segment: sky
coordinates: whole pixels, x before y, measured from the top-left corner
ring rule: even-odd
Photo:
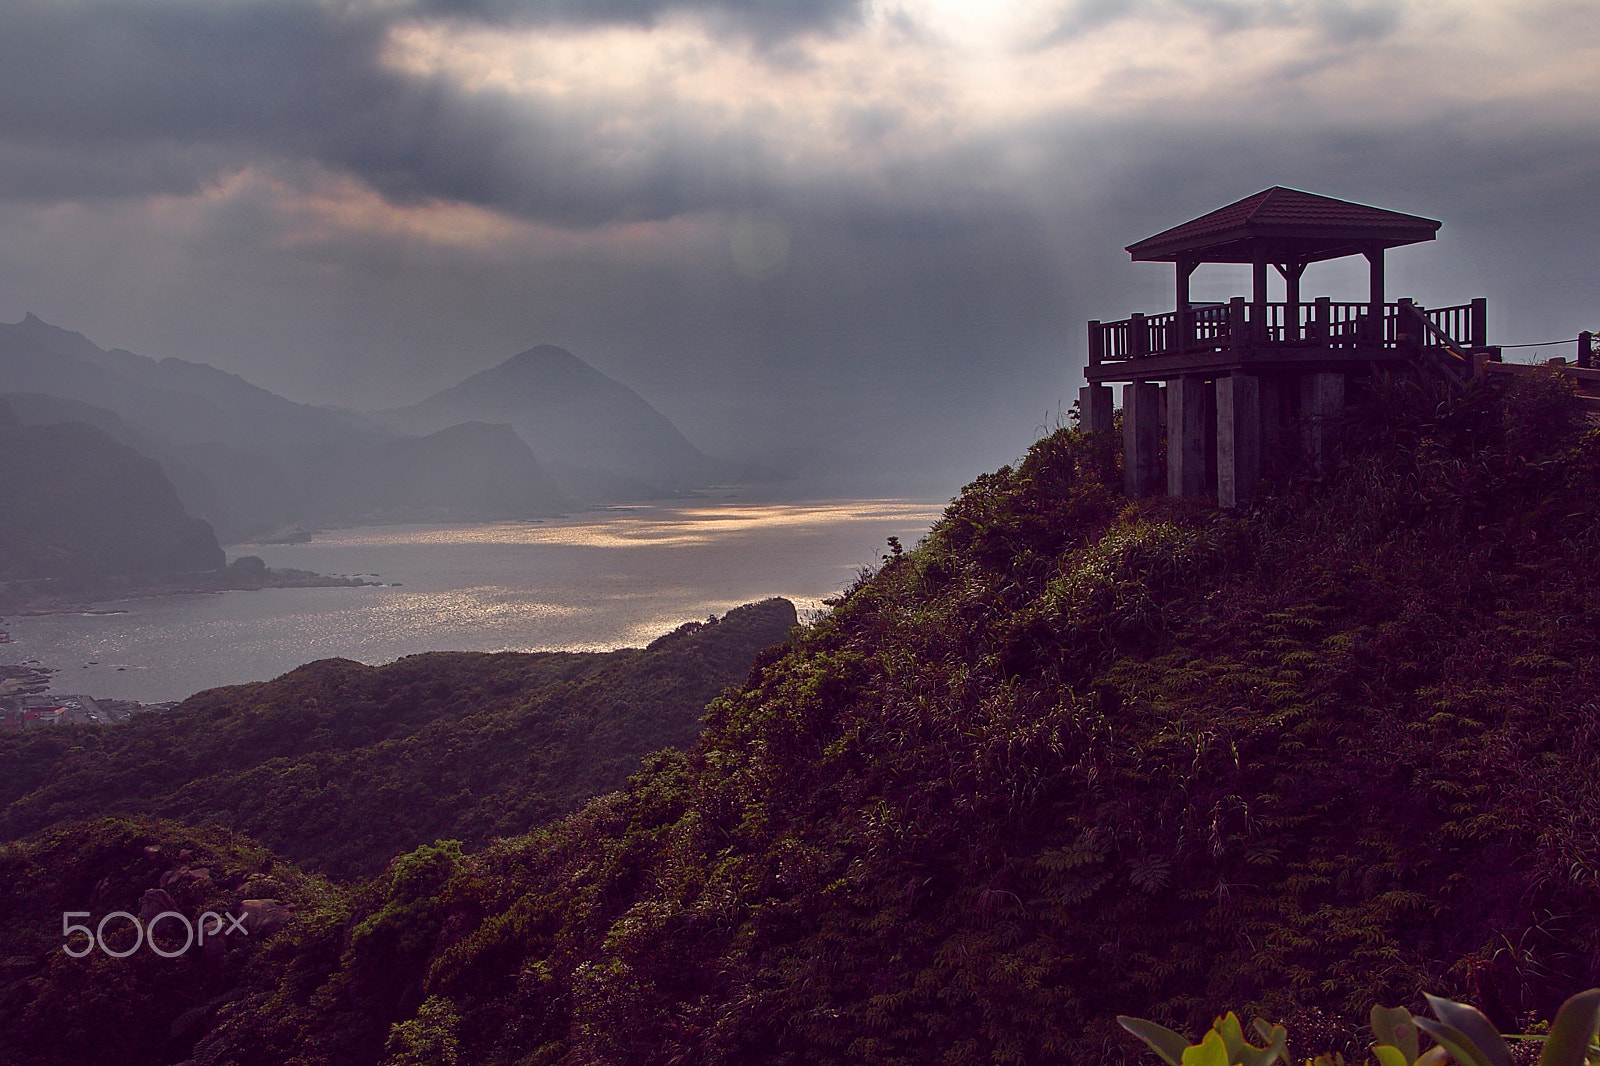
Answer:
[[[6,0],[0,7],[0,321],[33,313],[108,346],[211,363],[296,400],[371,409],[408,404],[539,343],[559,344],[641,393],[708,452],[876,472],[910,492],[951,493],[1064,419],[1081,383],[1086,321],[1172,308],[1171,267],[1129,262],[1126,244],[1276,184],[1443,220],[1439,240],[1389,253],[1389,293],[1436,306],[1488,298],[1492,343],[1548,342],[1600,328],[1600,6],[1588,0]],[[1365,275],[1361,263],[1311,266],[1302,291],[1359,300]],[[1243,294],[1247,276],[1215,265],[1194,275],[1196,300]]]

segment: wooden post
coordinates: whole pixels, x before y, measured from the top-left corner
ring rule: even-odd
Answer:
[[[1254,317],[1252,340],[1258,342],[1269,340],[1268,324],[1267,267],[1263,250],[1257,244],[1252,264],[1253,313]]]
[[[1126,495],[1134,498],[1153,495],[1160,491],[1158,446],[1160,386],[1153,382],[1134,382],[1123,386],[1124,483]]]
[[[1577,365],[1581,368],[1592,369],[1594,365],[1594,355],[1593,334],[1588,331],[1583,331],[1578,334],[1577,343]]]
[[[1471,347],[1478,348],[1487,347],[1486,310],[1486,298],[1476,298],[1471,301],[1470,310],[1470,338],[1468,342]]]
[[[1396,340],[1397,346],[1402,346],[1402,340],[1412,347],[1422,347],[1426,341],[1426,332],[1420,320],[1421,316],[1410,298],[1399,298],[1397,303]]]
[[[1325,296],[1316,298],[1315,303],[1314,318],[1317,341],[1323,345],[1330,345],[1332,336],[1331,311],[1331,299]]]
[[[1145,314],[1135,312],[1130,319],[1129,333],[1130,355],[1141,358],[1149,353],[1148,332]]]
[[[1088,362],[1090,366],[1100,365],[1104,356],[1104,344],[1101,321],[1091,319],[1088,323]]]
[[[1233,297],[1229,303],[1229,329],[1228,346],[1236,350],[1246,347],[1248,343],[1246,305],[1244,297]]]
[[[1364,253],[1369,262],[1369,288],[1368,339],[1380,344],[1383,340],[1382,327],[1384,316],[1385,291],[1384,270],[1384,250],[1382,246],[1378,246]]]
[[[1206,485],[1206,427],[1207,401],[1205,380],[1198,376],[1182,376],[1168,383],[1167,462],[1167,491],[1170,496],[1192,497],[1204,496]]]
[[[1253,493],[1259,476],[1261,452],[1261,417],[1259,379],[1253,375],[1236,372],[1216,380],[1217,470],[1217,498],[1219,507],[1234,508],[1247,501]]]
[[[1190,291],[1190,277],[1198,265],[1198,261],[1181,256],[1175,258],[1176,291],[1177,301],[1176,316],[1178,333],[1175,348],[1178,354],[1185,354],[1193,343],[1193,322]]]
[[[1286,296],[1283,341],[1297,341],[1301,339],[1300,318],[1301,297],[1300,292],[1300,280],[1306,266],[1305,261],[1285,264],[1274,264],[1284,279]]]

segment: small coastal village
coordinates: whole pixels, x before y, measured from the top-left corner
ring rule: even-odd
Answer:
[[[166,711],[177,704],[173,702],[147,703],[132,700],[97,698],[84,694],[57,694],[49,691],[53,669],[31,660],[19,664],[0,664],[0,729],[19,729],[42,726],[92,724],[121,724],[139,714]],[[8,634],[0,627],[0,645],[12,642]]]

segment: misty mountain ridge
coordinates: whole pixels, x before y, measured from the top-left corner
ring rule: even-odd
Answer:
[[[156,360],[121,349],[103,350],[82,335],[50,324],[30,313],[18,324],[0,324],[0,394],[11,396],[21,421],[37,426],[73,420],[92,424],[161,464],[189,512],[210,522],[224,542],[247,540],[291,525],[332,525],[376,522],[523,519],[554,515],[572,507],[687,495],[696,486],[760,477],[762,471],[706,456],[639,395],[557,346],[539,345],[409,408],[369,416],[337,408],[296,403],[210,365],[171,358]]]
[[[121,349],[102,350],[82,335],[45,322],[30,312],[17,325],[0,324],[0,379],[6,392],[38,392],[77,400],[113,410],[129,422],[143,426],[177,447],[223,443],[250,449],[315,446],[346,438],[367,427],[355,412],[296,403],[217,368],[170,357],[159,361]]]
[[[607,499],[620,491],[652,496],[675,496],[701,485],[760,479],[761,471],[708,456],[688,441],[676,426],[633,390],[590,366],[568,350],[545,343],[518,354],[412,406],[380,413],[378,417],[391,428],[413,432],[435,430],[464,421],[504,422],[512,426],[554,474],[566,492],[581,499]]]
[[[28,426],[0,400],[0,580],[205,571],[220,568],[226,559],[209,524],[187,514],[159,464],[85,422],[67,421],[45,426]]]

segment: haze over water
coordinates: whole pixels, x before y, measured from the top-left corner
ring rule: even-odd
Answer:
[[[0,650],[6,662],[34,659],[59,670],[52,691],[153,702],[180,699],[212,686],[270,679],[308,661],[339,656],[375,664],[422,651],[599,650],[642,645],[681,624],[774,595],[794,600],[803,617],[850,582],[859,567],[877,563],[889,535],[915,544],[941,511],[942,503],[895,499],[773,503],[723,499],[618,508],[546,521],[455,525],[405,525],[335,530],[302,545],[236,545],[228,555],[258,554],[272,567],[293,567],[327,574],[372,575],[400,587],[281,589],[153,598],[100,605],[127,613],[50,615],[7,619],[14,642]]]

